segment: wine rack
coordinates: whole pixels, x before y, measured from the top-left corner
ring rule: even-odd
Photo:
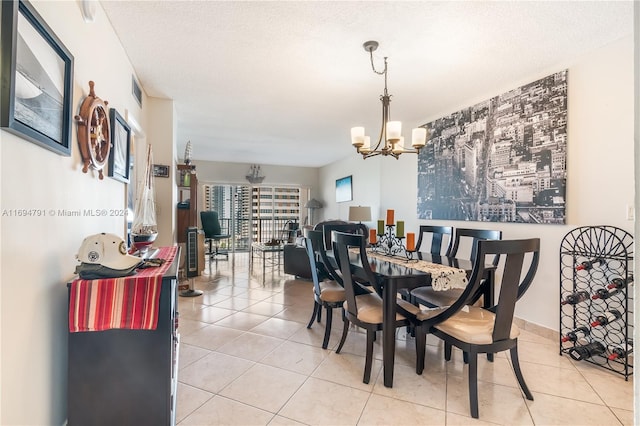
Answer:
[[[634,322],[633,301],[633,236],[620,228],[609,226],[583,226],[575,229],[566,234],[561,243],[560,252],[560,355],[566,354],[575,360],[591,363],[623,375],[626,381],[633,372],[633,326]]]

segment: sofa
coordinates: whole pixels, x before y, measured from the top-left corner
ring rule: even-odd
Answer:
[[[285,244],[283,249],[284,265],[284,273],[293,275],[299,278],[308,279],[312,279],[309,261],[303,237],[299,236],[294,244]],[[361,228],[361,233],[368,237],[368,230],[366,226],[362,224],[356,224],[340,220],[329,220],[320,222],[313,227],[314,230],[322,230],[324,234],[326,248],[330,249],[331,245],[331,237],[330,232],[324,232],[326,227],[328,231],[333,225],[352,225]]]

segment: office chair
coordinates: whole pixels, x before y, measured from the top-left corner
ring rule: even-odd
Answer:
[[[230,238],[230,234],[222,234],[221,226],[219,221],[218,212],[214,211],[200,211],[202,226],[205,236],[205,243],[208,243],[208,251],[206,254],[210,256],[210,260],[219,256],[223,256],[228,260],[228,252],[221,252],[219,249],[219,240],[226,240]],[[214,251],[211,244],[215,244],[215,251]]]

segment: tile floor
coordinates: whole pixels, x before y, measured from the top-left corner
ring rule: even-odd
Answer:
[[[181,346],[179,362],[177,416],[178,425],[454,425],[489,424],[522,425],[633,425],[633,381],[587,363],[576,362],[565,356],[559,356],[557,342],[523,331],[518,341],[523,374],[536,400],[526,401],[519,388],[506,353],[497,355],[494,364],[481,357],[479,368],[479,420],[472,419],[469,414],[466,368],[458,350],[449,363],[443,360],[443,345],[433,336],[428,336],[426,366],[423,376],[415,375],[414,340],[398,330],[394,388],[383,387],[381,379],[381,347],[377,343],[371,383],[362,384],[364,360],[365,334],[355,329],[351,330],[341,355],[334,352],[340,337],[342,323],[338,312],[334,318],[334,328],[328,350],[321,349],[325,321],[307,330],[306,326],[312,311],[312,283],[277,271],[268,271],[263,278],[260,264],[251,273],[247,254],[236,254],[234,258],[216,262],[194,281],[193,286],[205,292],[201,297],[179,297]]]

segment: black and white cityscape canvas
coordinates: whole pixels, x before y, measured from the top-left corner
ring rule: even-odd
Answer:
[[[565,224],[567,116],[567,69],[426,124],[428,135],[427,144],[418,157],[418,194],[417,207],[418,219],[440,219],[474,221]]]

